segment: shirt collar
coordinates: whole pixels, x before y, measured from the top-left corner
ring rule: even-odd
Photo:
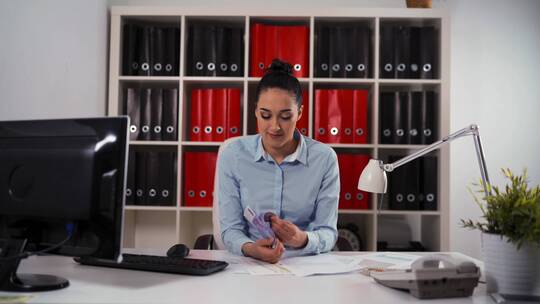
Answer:
[[[291,154],[285,157],[284,162],[293,162],[296,160],[305,165],[307,165],[307,150],[305,140],[303,135],[296,129],[293,135],[295,139],[299,141],[296,150]],[[268,153],[264,150],[262,142],[262,136],[258,135],[256,148],[254,155],[254,161],[256,162],[262,159],[266,160],[270,159]]]

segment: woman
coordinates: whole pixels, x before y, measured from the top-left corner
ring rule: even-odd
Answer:
[[[337,238],[337,212],[339,193],[339,174],[336,154],[331,148],[308,137],[302,136],[295,126],[302,115],[301,87],[299,81],[291,75],[291,65],[275,59],[257,86],[255,115],[257,120],[258,134],[234,139],[222,149],[218,162],[218,195],[220,215],[221,236],[225,245],[230,252],[251,257],[272,263],[278,262],[287,249],[287,255],[315,254],[330,251],[333,247]],[[244,209],[248,206],[260,215],[271,211],[271,226],[276,238],[263,239],[258,231],[243,217]]]

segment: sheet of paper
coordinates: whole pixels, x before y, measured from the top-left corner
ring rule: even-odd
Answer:
[[[379,271],[387,269],[408,269],[411,265],[416,259],[421,257],[417,255],[406,254],[393,252],[378,252],[375,253],[358,256],[358,263],[361,268],[361,272],[366,275],[369,275],[369,272],[373,270]]]
[[[322,254],[310,256],[295,257],[282,260],[280,264],[288,269],[293,274],[297,276],[306,276],[320,274],[333,274],[346,273],[359,270],[362,267],[360,267],[356,258],[349,256],[341,256],[328,253],[326,254]]]
[[[252,275],[283,275],[306,276],[318,274],[332,274],[345,273],[361,269],[356,258],[347,256],[340,256],[332,254],[320,254],[320,255],[286,258],[275,264],[272,264],[252,259],[248,262],[244,262],[243,265],[246,272]]]

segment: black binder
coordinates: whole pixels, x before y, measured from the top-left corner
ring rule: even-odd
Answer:
[[[404,208],[407,210],[420,210],[420,200],[421,184],[420,175],[421,159],[416,159],[402,166],[406,168],[406,176],[404,176],[402,182],[406,184],[405,191],[405,197],[404,195],[405,204]]]
[[[139,140],[150,140],[151,138],[151,92],[152,90],[149,88],[144,88],[140,90],[140,105],[141,109],[140,122],[140,127]]]
[[[151,43],[152,27],[146,25],[141,27],[141,29],[139,32],[139,38],[137,39],[138,45],[137,50],[138,48],[138,60],[139,64],[138,75],[143,76],[151,76],[152,66],[151,58],[152,60],[151,49],[152,51]]]
[[[205,76],[217,76],[217,51],[216,42],[217,30],[218,26],[210,25],[205,27],[203,39],[204,47],[204,54],[203,60],[206,64],[203,74]]]
[[[421,178],[422,182],[422,186],[421,191],[423,199],[421,205],[421,209],[426,210],[437,210],[438,192],[438,158],[435,156],[424,156],[422,159]]]
[[[353,41],[355,53],[357,54],[353,63],[353,72],[350,77],[359,78],[366,78],[370,77],[370,73],[371,67],[370,63],[371,57],[371,31],[369,27],[365,26],[355,26],[353,32]]]
[[[407,111],[406,107],[408,98],[408,92],[395,92],[394,97],[392,119],[393,117],[392,144],[406,144],[407,142],[406,129]]]
[[[434,27],[421,27],[420,44],[420,59],[421,65],[420,74],[420,78],[427,79],[432,79],[437,77],[438,73],[438,66],[436,61],[437,59],[436,55],[438,52],[437,42],[436,35],[437,37],[436,31]]]
[[[164,29],[164,60],[165,62],[163,75],[168,76],[179,76],[179,52],[180,44],[179,29],[175,27],[168,27]]]
[[[135,154],[135,189],[136,187],[135,196],[135,205],[143,205],[147,204],[147,157],[146,152],[138,151]]]
[[[230,33],[230,29],[223,26],[216,26],[215,35],[216,42],[215,43],[216,50],[215,75],[220,76],[229,76],[229,53]]]
[[[421,127],[422,131],[421,136],[421,144],[430,144],[437,140],[438,128],[438,108],[437,103],[436,96],[435,92],[431,91],[422,91],[421,117]]]
[[[159,152],[159,163],[157,187],[158,191],[157,196],[157,204],[167,206],[173,206],[176,199],[175,184],[176,171],[175,156],[175,152]]]
[[[158,205],[159,199],[158,193],[159,191],[160,168],[159,165],[159,154],[162,152],[152,151],[148,151],[146,154],[146,159],[147,161],[146,166],[147,180],[146,190],[147,198],[146,205]]]
[[[410,43],[410,27],[406,26],[399,26],[395,28],[395,39],[396,43],[395,48],[394,62],[395,70],[395,78],[409,78],[410,58],[410,50],[411,52]]]
[[[345,44],[345,36],[344,38],[345,31],[343,27],[338,25],[332,26],[329,31],[330,35],[329,44],[329,76],[332,78],[341,78],[345,77],[345,57],[346,49],[344,48]]]
[[[315,72],[316,70],[316,77],[329,77],[329,50],[330,46],[329,37],[329,25],[317,24],[316,31],[317,38],[316,41],[316,64],[315,62],[316,67]]]
[[[178,96],[177,89],[163,89],[163,96],[162,119],[162,140],[167,141],[174,141],[178,140],[177,135],[177,128],[178,106]]]
[[[152,49],[151,53],[152,55],[152,66],[151,75],[156,76],[161,76],[165,75],[164,70],[165,61],[164,56],[165,58],[164,49],[165,46],[164,41],[164,35],[162,27],[153,27],[151,39],[151,43]]]
[[[139,136],[140,132],[140,92],[138,88],[127,88],[124,93],[125,99],[125,108],[124,113],[129,116],[130,120],[130,125],[129,129],[130,135],[130,140],[137,140]]]
[[[244,72],[244,32],[243,28],[236,28],[232,27],[234,28],[230,28],[230,35],[229,54],[229,58],[228,65],[229,63],[228,75],[233,76],[243,76]]]
[[[417,159],[403,165],[395,169],[389,176],[389,185],[390,189],[389,194],[389,209],[394,210],[420,210],[420,175],[419,173],[421,161]],[[391,163],[400,159],[404,156],[389,156],[389,162]]]
[[[415,79],[420,78],[421,63],[420,56],[420,47],[421,47],[420,43],[421,27],[410,27],[410,57],[409,74],[409,78],[413,78]]]
[[[406,125],[407,139],[407,144],[421,144],[421,119],[422,109],[421,109],[423,94],[421,91],[413,91],[408,93],[407,112],[407,121]]]
[[[136,164],[135,153],[133,149],[129,149],[128,155],[128,159],[127,178],[125,196],[126,194],[126,204],[129,205],[134,205],[135,203],[135,194],[136,190],[135,185],[135,172]]]
[[[395,78],[394,70],[395,72],[394,59],[394,27],[389,25],[383,25],[380,29],[380,65],[379,78]]]
[[[355,77],[356,65],[358,61],[358,54],[359,44],[357,34],[356,27],[351,25],[343,26],[343,35],[344,43],[347,43],[341,46],[344,51],[344,60],[343,65],[344,73],[344,77],[350,78]]]
[[[204,76],[206,68],[205,55],[205,48],[208,47],[204,45],[204,41],[205,29],[202,25],[198,24],[194,24],[190,26],[189,37],[189,43],[188,41],[189,49],[188,64],[189,68],[188,70],[190,76]]]
[[[163,90],[160,88],[152,88],[151,91],[151,105],[150,109],[151,113],[150,128],[150,140],[161,141],[162,139],[162,119],[163,97]]]
[[[393,144],[393,138],[394,128],[393,124],[394,104],[395,97],[394,96],[398,92],[381,92],[380,97],[380,144]]]
[[[122,75],[137,75],[139,66],[138,59],[137,49],[138,43],[137,41],[139,28],[136,24],[126,23],[123,29],[123,43],[122,47],[123,51],[123,66]]]
[[[388,195],[388,206],[390,210],[406,210],[406,202],[407,182],[406,184],[408,170],[407,169],[407,164],[402,166],[395,169],[392,173],[388,175],[389,182],[388,183],[389,188]],[[392,163],[402,158],[402,156],[390,156],[388,162]]]

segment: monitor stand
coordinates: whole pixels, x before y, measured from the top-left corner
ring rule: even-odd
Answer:
[[[69,286],[69,281],[63,278],[51,275],[37,274],[17,274],[17,269],[22,258],[18,258],[8,259],[11,257],[21,254],[24,250],[26,243],[26,239],[2,239],[0,242],[1,249],[0,256],[0,291],[20,291],[24,292],[47,291],[59,289]]]

